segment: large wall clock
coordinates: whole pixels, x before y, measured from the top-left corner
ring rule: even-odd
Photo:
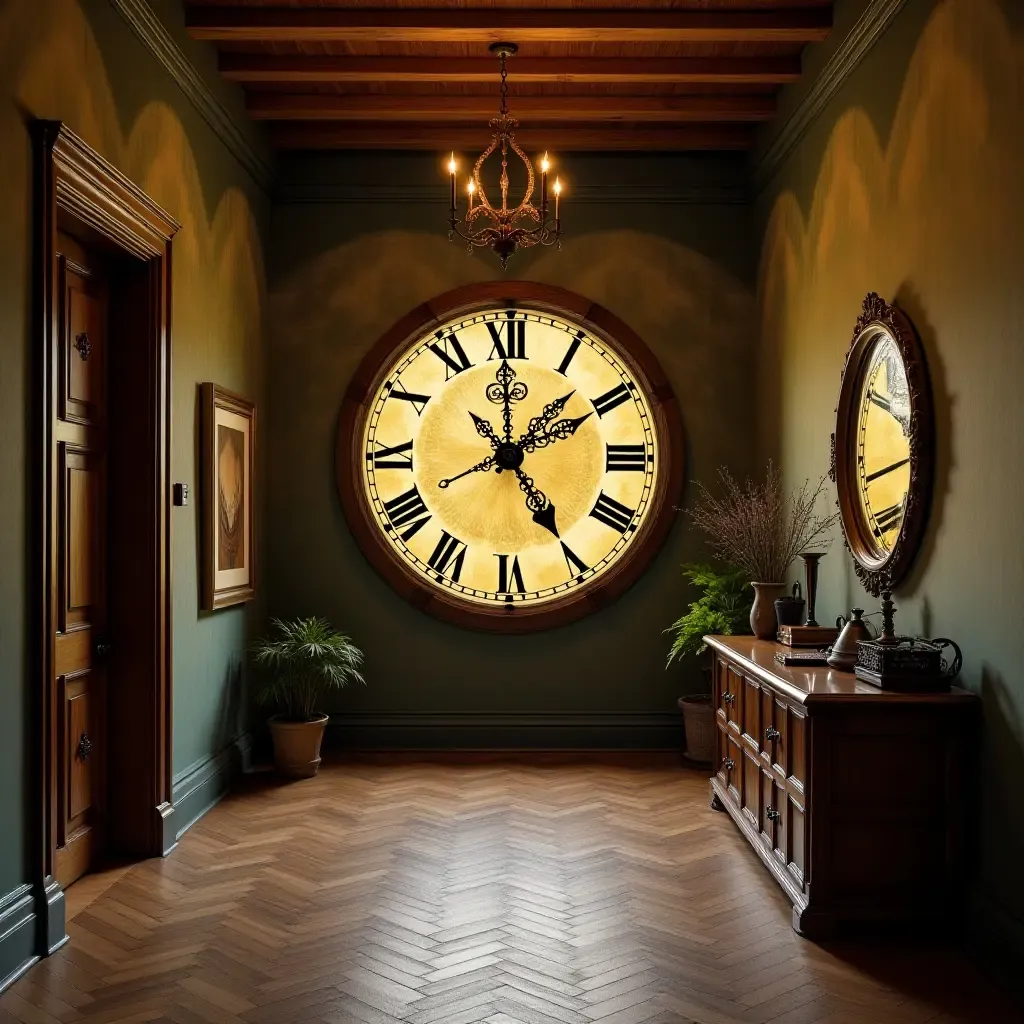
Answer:
[[[874,595],[898,585],[906,576],[923,537],[931,496],[934,454],[934,434],[931,389],[922,346],[907,316],[872,292],[864,300],[843,371],[833,444],[832,477],[836,483],[844,538],[854,560],[855,571],[867,590]]]
[[[682,484],[682,433],[675,397],[655,358],[632,330],[605,309],[562,289],[522,281],[469,286],[439,297],[402,318],[372,349],[351,381],[340,416],[337,461],[339,487],[345,514],[361,547],[378,571],[403,595],[432,615],[468,626],[504,632],[532,630],[568,622],[606,603],[634,582],[668,532]]]

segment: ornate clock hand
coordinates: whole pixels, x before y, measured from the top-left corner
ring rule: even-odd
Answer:
[[[487,458],[469,469],[451,478],[446,478],[439,481],[438,488],[445,489],[454,481],[472,473],[492,469],[496,464],[496,460],[494,456],[488,456]]]
[[[519,481],[519,485],[526,495],[526,506],[533,514],[533,521],[550,531],[555,537],[559,536],[555,519],[555,507],[549,500],[545,494],[536,487],[532,478],[527,475],[520,469],[516,467],[515,472]]]
[[[512,431],[512,418],[511,407],[512,403],[522,401],[528,394],[527,384],[515,380],[516,373],[509,365],[507,360],[503,360],[496,373],[496,382],[487,386],[486,393],[488,400],[494,404],[501,404],[503,408],[504,439],[506,444],[511,443]]]
[[[489,440],[493,448],[496,449],[500,446],[501,442],[490,423],[486,420],[478,417],[471,410],[469,413],[473,421],[479,435]]]
[[[545,406],[540,415],[531,419],[527,431],[519,438],[519,443],[523,444],[531,435],[539,432],[562,411],[570,398],[575,394],[575,390],[557,399]]]
[[[548,426],[542,431],[524,436],[519,443],[522,450],[526,453],[545,447],[556,440],[565,439],[573,435],[579,427],[592,413],[588,413],[580,417],[560,420]]]

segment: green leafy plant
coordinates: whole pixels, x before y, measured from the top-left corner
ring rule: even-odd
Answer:
[[[262,670],[256,692],[256,698],[262,705],[279,707],[284,718],[291,721],[310,721],[317,717],[316,707],[322,694],[327,690],[344,688],[351,682],[365,683],[359,671],[364,656],[347,636],[334,630],[323,618],[311,617],[284,621],[275,618],[271,621],[276,634],[258,641],[252,647],[253,662]]]
[[[749,633],[749,618],[753,597],[746,569],[719,569],[707,564],[689,564],[683,566],[684,577],[693,585],[703,589],[703,595],[689,605],[689,610],[664,631],[674,637],[665,667],[690,655],[698,655],[707,650],[702,638],[707,634],[723,634],[728,635]]]

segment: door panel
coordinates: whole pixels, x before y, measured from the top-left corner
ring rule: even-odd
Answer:
[[[55,866],[56,879],[65,886],[90,869],[102,852],[107,797],[106,758],[107,687],[105,666],[95,653],[107,624],[106,443],[107,288],[101,262],[72,239],[62,235],[58,237],[58,275],[61,303],[57,418],[52,428],[56,446],[55,527],[57,560],[54,702],[58,745],[56,770],[57,846]]]
[[[63,300],[64,304],[60,351],[61,377],[59,417],[70,422],[86,424],[98,422],[103,418],[105,389],[106,310],[103,292],[94,276],[65,256],[63,260],[64,272]]]

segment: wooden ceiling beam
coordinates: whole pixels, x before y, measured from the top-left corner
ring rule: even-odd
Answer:
[[[524,124],[553,121],[576,122],[760,122],[772,118],[776,106],[774,96],[740,95],[662,96],[542,96],[516,97],[511,105],[513,114]],[[485,122],[496,113],[496,99],[489,96],[342,95],[271,93],[252,93],[247,98],[247,108],[252,118],[260,120],[384,121]]]
[[[581,124],[543,129],[528,128],[516,132],[517,141],[526,151],[556,150],[560,153],[590,150],[630,150],[653,151],[686,150],[741,150],[751,148],[754,138],[754,126],[731,124],[623,127]],[[443,123],[425,124],[389,123],[385,125],[348,124],[333,122],[291,122],[271,125],[270,140],[274,148],[296,150],[366,149],[457,151],[478,152],[486,142],[486,131],[479,126],[455,126]]]
[[[430,8],[224,7],[201,6],[188,9],[185,23],[194,39],[240,42],[324,42],[415,43],[437,42],[486,44],[508,38],[518,43],[542,42],[639,43],[806,43],[823,41],[829,34],[833,17],[829,8],[803,8],[744,11],[721,10],[552,8],[548,9],[455,7]]]
[[[801,72],[800,57],[702,58],[516,58],[510,67],[515,82],[555,83],[740,84],[782,84],[798,80]],[[492,83],[496,82],[496,62],[491,58],[292,56],[222,52],[219,56],[219,69],[224,78],[241,83],[355,83],[376,82],[435,83],[441,82]]]

